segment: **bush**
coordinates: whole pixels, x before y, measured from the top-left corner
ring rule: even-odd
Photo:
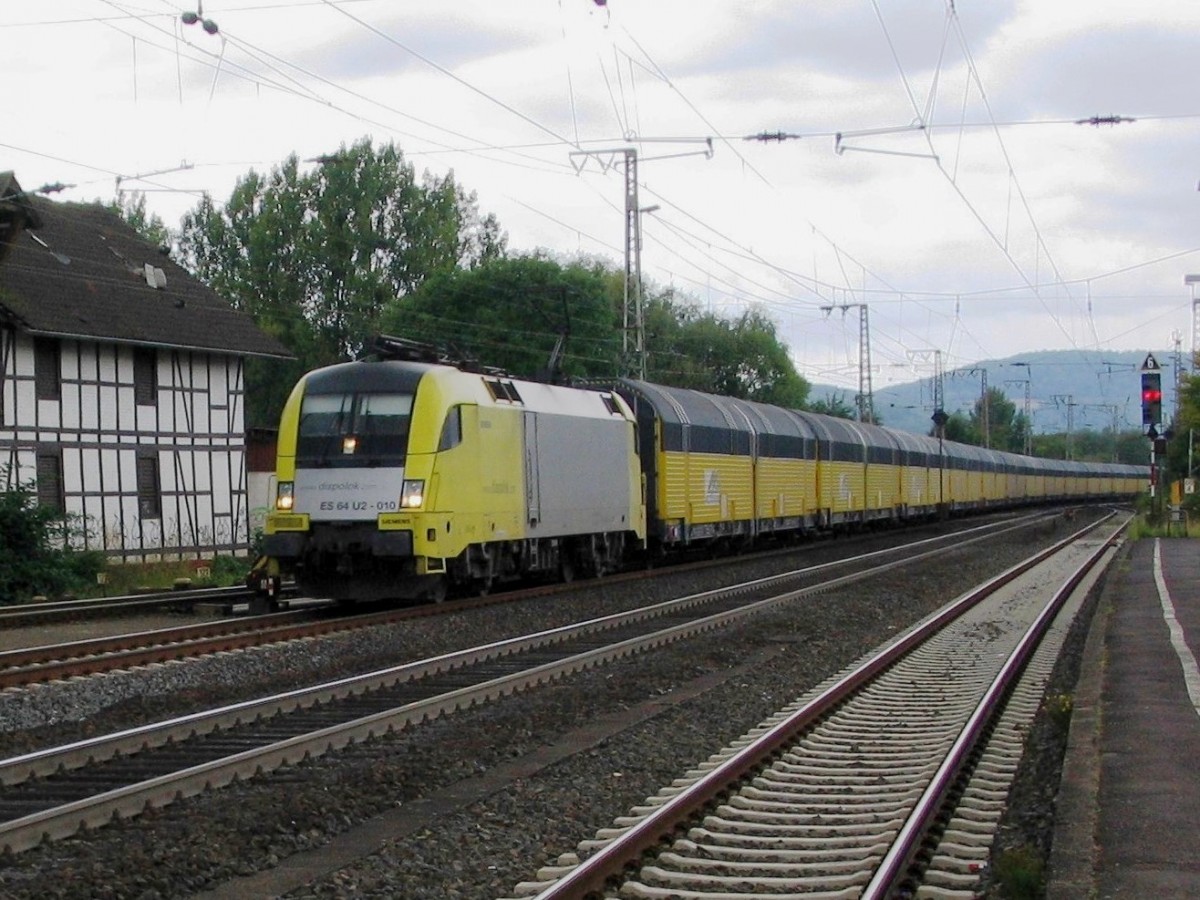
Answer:
[[[219,585],[234,584],[239,584],[243,582],[253,563],[253,558],[230,556],[218,556],[213,559],[212,576],[213,580]]]
[[[105,557],[98,551],[78,551],[71,549],[71,541],[83,533],[78,521],[38,503],[31,484],[23,484],[0,493],[0,603],[18,602],[39,594],[57,596],[84,589],[94,584],[96,574],[104,569]]]

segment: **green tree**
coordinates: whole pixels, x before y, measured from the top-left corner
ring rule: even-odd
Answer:
[[[56,596],[94,583],[95,575],[104,567],[104,556],[101,552],[72,550],[70,545],[79,528],[70,520],[65,520],[59,511],[39,504],[32,483],[7,486],[0,491],[0,604],[18,602],[39,594]],[[7,469],[0,471],[0,482],[8,484]]]
[[[1068,436],[1065,432],[1033,435],[1033,456],[1051,459],[1071,459],[1077,461],[1113,462],[1114,449],[1117,462],[1145,466],[1148,462],[1149,443],[1141,432],[1119,432],[1114,439],[1111,427],[1101,431],[1085,430],[1073,432]]]
[[[498,366],[517,375],[534,378],[544,369],[560,336],[567,333],[562,368],[569,377],[609,378],[622,371],[622,335],[623,273],[600,260],[584,259],[561,263],[541,254],[487,260],[472,269],[438,273],[413,292],[395,301],[380,319],[385,331],[402,337],[453,345],[484,364]],[[790,406],[803,406],[809,386],[796,372],[769,319],[755,310],[729,321],[704,312],[672,291],[648,288],[645,309],[648,381]]]
[[[1121,463],[1140,465],[1148,465],[1149,455],[1149,441],[1140,431],[1120,431],[1117,436],[1117,461]]]
[[[971,416],[957,409],[954,413],[950,413],[945,424],[943,434],[944,439],[974,445],[979,445],[979,433],[973,426]],[[931,436],[936,436],[936,426],[930,432]]]
[[[987,441],[984,440],[984,397],[977,400],[971,411],[969,419],[969,432],[973,438],[968,442],[981,446],[985,445],[995,449],[1018,453],[1023,452],[1026,435],[1030,433],[1031,427],[1029,420],[1023,413],[1018,413],[1015,405],[1000,388],[989,387],[986,393],[987,407]]]
[[[610,377],[616,370],[620,353],[620,341],[610,285],[611,273],[599,263],[582,260],[563,265],[541,254],[487,259],[476,267],[437,273],[411,293],[390,304],[380,318],[382,331],[418,341],[452,346],[478,361],[526,377],[534,377],[545,368],[561,335],[565,349],[560,371],[571,377]]]
[[[1166,438],[1165,481],[1168,485],[1172,482],[1196,477],[1196,472],[1200,467],[1200,457],[1196,445],[1200,440],[1200,376],[1184,375],[1179,382],[1179,405],[1171,422],[1163,431]],[[1183,496],[1183,504],[1193,516],[1200,510],[1200,492]],[[1152,443],[1143,435],[1139,435],[1140,462],[1148,464]]]
[[[219,207],[207,195],[183,220],[179,240],[182,259],[191,271],[274,335],[298,357],[292,364],[252,359],[247,368],[247,425],[274,425],[291,385],[302,371],[353,358],[379,326],[381,310],[395,298],[410,293],[431,276],[474,265],[503,253],[504,240],[495,217],[479,215],[475,196],[459,188],[452,175],[418,177],[399,149],[390,144],[377,148],[367,139],[322,158],[313,170],[302,172],[294,154],[265,176],[252,170],[238,181],[227,203]]]
[[[160,248],[171,248],[171,235],[161,217],[156,214],[147,212],[145,194],[139,191],[126,194],[122,191],[114,201],[103,203],[99,200],[95,201],[122,218],[142,237],[148,242]]]
[[[823,398],[809,404],[808,409],[813,412],[825,415],[846,419],[857,419],[857,409],[846,399],[847,395],[836,391],[828,394]]]
[[[677,301],[672,291],[649,296],[645,311],[648,352],[647,378],[651,381],[793,408],[802,408],[806,405],[810,386],[796,371],[785,346],[778,339],[773,321],[758,309],[750,309],[735,319],[725,319],[701,310],[695,304]]]

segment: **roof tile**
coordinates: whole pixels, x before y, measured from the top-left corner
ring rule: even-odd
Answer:
[[[0,314],[32,334],[215,351],[243,355],[291,358],[292,354],[277,339],[260,329],[251,319],[143,239],[120,216],[97,204],[60,203],[26,195],[39,226],[18,235],[0,265]],[[147,267],[162,271],[166,283],[156,288],[148,283]]]

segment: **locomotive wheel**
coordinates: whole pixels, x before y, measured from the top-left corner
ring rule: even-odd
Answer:
[[[574,581],[576,576],[574,561],[570,558],[569,553],[563,553],[560,559],[560,578],[563,583],[570,583]]]
[[[435,604],[439,604],[445,601],[449,593],[449,585],[446,576],[436,576],[425,593],[426,600],[431,603]]]

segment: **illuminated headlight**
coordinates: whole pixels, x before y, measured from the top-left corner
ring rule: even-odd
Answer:
[[[400,499],[400,507],[411,509],[420,507],[423,503],[424,497],[424,480],[405,480],[402,485],[402,489]]]
[[[276,510],[288,511],[292,510],[294,505],[294,483],[289,481],[284,482],[279,482],[277,490]]]

